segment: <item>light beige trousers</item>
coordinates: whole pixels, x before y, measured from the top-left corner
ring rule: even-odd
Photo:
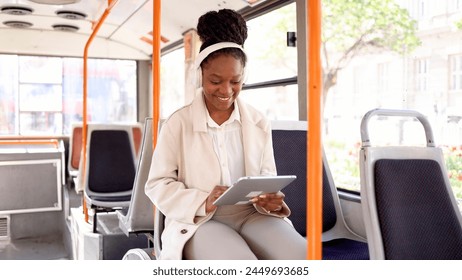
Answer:
[[[306,259],[306,253],[307,243],[306,239],[297,232],[290,223],[281,218],[261,214],[251,205],[220,206],[212,219],[200,226],[192,238],[186,244],[183,253],[185,259],[194,260],[253,260],[257,259],[270,260],[285,260]]]

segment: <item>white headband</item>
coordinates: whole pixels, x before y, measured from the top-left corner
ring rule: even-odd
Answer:
[[[199,53],[196,59],[195,65],[196,69],[199,69],[202,62],[212,53],[220,49],[229,48],[237,48],[241,50],[245,53],[244,49],[238,44],[231,42],[221,42],[209,46],[207,47]]]

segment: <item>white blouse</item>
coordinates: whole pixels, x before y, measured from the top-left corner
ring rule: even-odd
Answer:
[[[239,109],[236,101],[234,104],[234,109],[229,119],[220,126],[211,118],[207,111],[207,127],[208,133],[213,139],[214,150],[220,163],[221,177],[221,185],[229,186],[241,177],[245,175],[244,156],[242,137],[242,128],[240,118]]]

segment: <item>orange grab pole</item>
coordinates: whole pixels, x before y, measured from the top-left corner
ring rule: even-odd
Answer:
[[[322,260],[322,242],[321,238],[322,232],[322,176],[321,131],[321,122],[322,118],[321,109],[321,96],[322,92],[321,75],[322,71],[320,59],[321,35],[321,0],[313,1],[309,1],[307,7],[308,23],[307,30],[309,30],[309,37],[308,57],[309,61],[308,78],[309,84],[308,88],[307,109],[308,113],[307,152],[307,173],[309,180],[307,180],[307,233],[308,239],[307,257],[311,260]]]
[[[160,117],[160,53],[161,31],[161,0],[153,0],[153,29],[152,70],[152,108],[153,106],[152,141],[153,149],[155,149],[157,143],[159,123]],[[156,218],[156,209],[154,204],[153,209],[154,221]],[[155,255],[155,251],[153,249],[151,254]]]
[[[161,0],[153,0],[153,38],[152,69],[152,85],[153,97],[152,101],[153,111],[153,148],[155,148],[157,141],[158,131],[160,116],[160,54],[161,32]]]
[[[115,4],[119,0],[108,0],[108,6],[105,10],[94,28],[92,33],[89,38],[85,46],[83,60],[83,108],[82,112],[83,116],[82,131],[82,167],[84,171],[86,167],[86,151],[87,147],[86,143],[87,139],[87,98],[88,94],[87,90],[88,86],[87,84],[88,80],[88,51],[91,44],[94,38]],[[86,206],[85,199],[83,199],[83,208],[85,217],[85,221],[88,222],[88,212]],[[81,178],[78,180],[83,180],[86,178]]]

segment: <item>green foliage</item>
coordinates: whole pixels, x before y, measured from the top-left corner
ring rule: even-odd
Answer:
[[[462,200],[462,146],[451,146],[447,147],[443,147],[444,156],[450,182],[455,194],[458,199]]]
[[[324,146],[332,175],[335,183],[337,187],[347,189],[358,191],[360,190],[360,182],[359,159],[359,143],[352,147],[348,146],[345,142],[332,140],[324,142]]]
[[[455,24],[458,30],[462,30],[462,19],[457,22]]]
[[[409,15],[408,11],[402,8],[392,0],[322,0],[323,10],[323,42],[329,45],[327,49],[338,52],[346,52],[351,51],[356,52],[368,46],[383,48],[400,53],[411,51],[421,43],[416,34],[416,22]]]

